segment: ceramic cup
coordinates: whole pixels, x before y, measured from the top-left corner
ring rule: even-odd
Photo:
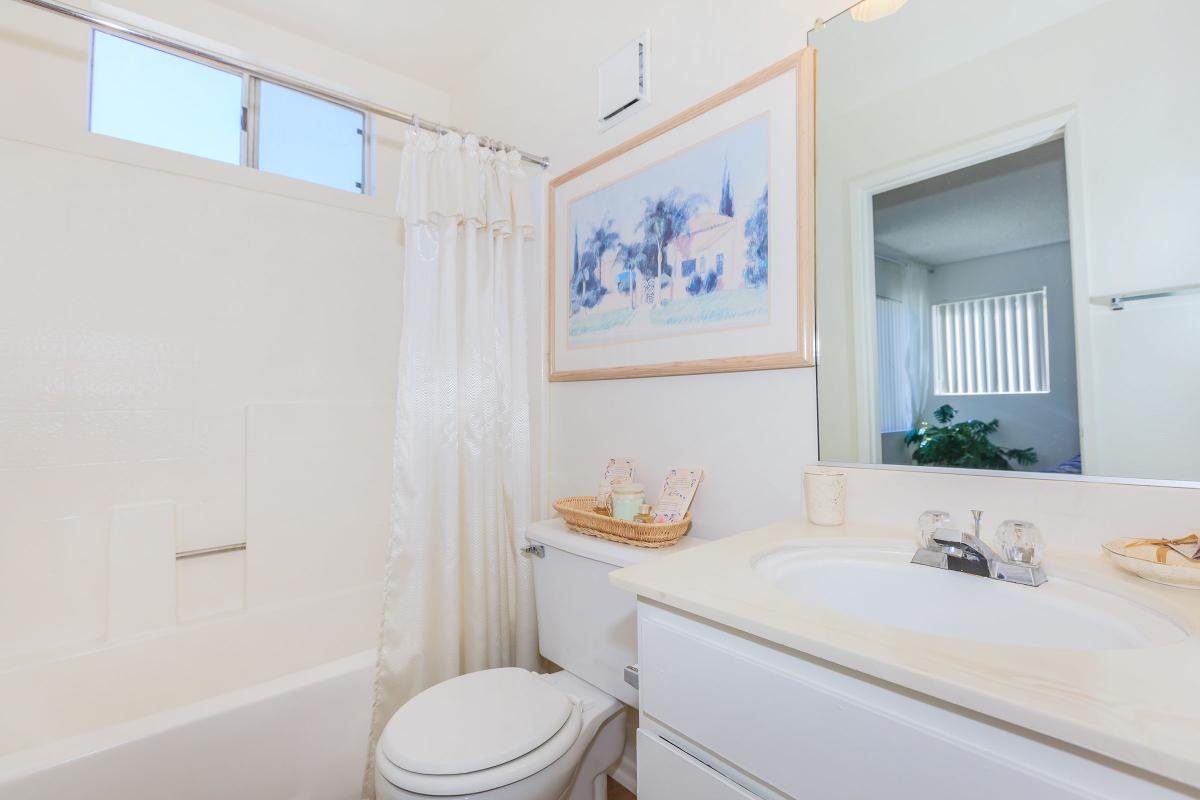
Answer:
[[[823,526],[838,526],[844,524],[847,489],[847,474],[831,468],[811,466],[804,469],[804,485],[805,503],[808,520],[813,524]]]

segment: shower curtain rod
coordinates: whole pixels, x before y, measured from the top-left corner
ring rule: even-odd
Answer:
[[[355,107],[377,116],[393,120],[436,133],[448,131],[464,133],[455,127],[427,121],[414,114],[402,112],[308,82],[147,30],[55,0],[16,0],[28,5],[84,22],[96,28],[113,32],[151,44],[158,45],[182,52],[276,84],[310,94],[340,105]],[[549,165],[549,158],[517,150],[524,161],[546,169]],[[514,149],[504,143],[482,136],[480,142],[491,149]]]

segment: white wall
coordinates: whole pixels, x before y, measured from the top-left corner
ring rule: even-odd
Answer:
[[[1098,400],[1097,415],[1105,426],[1088,451],[1089,462],[1099,474],[1128,474],[1157,479],[1200,479],[1200,428],[1191,417],[1200,404],[1200,295],[1191,294],[1169,299],[1131,303],[1118,313],[1101,306],[1089,307],[1093,351],[1104,354],[1105,369],[1097,369],[1092,389]]]
[[[396,161],[397,126],[382,125],[377,156],[381,196],[365,197],[86,133],[89,33],[87,26],[14,3],[0,7],[0,222],[0,659],[71,646],[380,580],[384,563],[390,489],[390,449],[400,302],[400,246],[390,190]],[[440,92],[202,2],[136,0],[131,4],[178,26],[160,28],[253,60],[434,118],[446,118],[449,100]],[[175,551],[247,541],[247,551],[175,562]]]
[[[740,3],[620,0],[603,4],[547,3],[520,38],[504,44],[453,96],[455,121],[552,158],[549,179],[805,46],[805,36],[818,16],[831,16],[847,4],[844,0],[750,0]],[[801,469],[816,458],[815,376],[812,370],[782,371],[580,383],[550,384],[549,492],[552,497],[594,492],[604,460],[611,456],[635,456],[649,493],[669,466],[703,465],[708,475],[697,496],[695,534],[720,537],[800,510]],[[608,131],[600,132],[596,120],[596,68],[602,60],[644,30],[650,29],[653,103]]]
[[[817,44],[840,54],[822,59],[818,128],[818,280],[822,406],[849,409],[856,408],[855,353],[861,351],[852,330],[848,184],[1068,109],[1079,123],[1067,142],[1069,179],[1082,230],[1073,232],[1072,247],[1087,278],[1080,288],[1089,296],[1200,283],[1200,240],[1194,235],[1193,188],[1198,177],[1193,136],[1200,118],[1188,77],[1197,67],[1192,31],[1200,25],[1200,5],[1188,0],[1162,0],[1149,15],[1135,0],[1078,0],[1053,5],[1031,0],[995,3],[927,0],[876,24],[861,27],[842,19],[816,37]],[[1174,304],[1158,315],[1148,312],[1123,316],[1104,310],[1078,315],[1085,468],[1092,474],[1200,480],[1200,427],[1179,424],[1179,403],[1167,412],[1161,397],[1168,396],[1193,404],[1200,389],[1188,376],[1198,373],[1194,359],[1181,371],[1179,355],[1200,353],[1200,327],[1185,305]],[[854,414],[821,418],[823,455],[836,460],[853,459],[859,450]],[[988,52],[968,60],[942,25],[951,21],[970,37],[995,37]],[[891,47],[856,47],[847,53],[839,39],[891,41]],[[1147,420],[1138,408],[1166,411],[1142,437],[1135,434]],[[1031,31],[1046,21],[1059,23],[1014,40],[1012,28]],[[932,70],[946,42],[951,62]],[[1057,14],[1091,7],[1063,23]],[[1135,348],[1113,348],[1115,339],[1139,343]]]

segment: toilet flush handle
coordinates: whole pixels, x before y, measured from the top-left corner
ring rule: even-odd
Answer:
[[[629,685],[635,689],[639,689],[640,677],[639,666],[636,664],[624,667],[624,681]]]
[[[521,547],[519,551],[523,556],[533,558],[531,557],[544,558],[545,554],[544,546],[537,544],[528,544]]]

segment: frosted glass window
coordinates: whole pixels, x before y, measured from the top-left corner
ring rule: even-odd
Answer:
[[[936,304],[933,308],[935,395],[1027,394],[1049,393],[1049,351],[1047,333],[1046,288],[1035,291]]]
[[[364,180],[364,113],[319,98],[262,80],[259,94],[258,166],[262,170],[349,191],[362,192]]]
[[[115,36],[96,31],[93,35],[93,52],[91,85],[90,130],[97,133],[234,164],[242,162],[243,77],[223,70]]]

